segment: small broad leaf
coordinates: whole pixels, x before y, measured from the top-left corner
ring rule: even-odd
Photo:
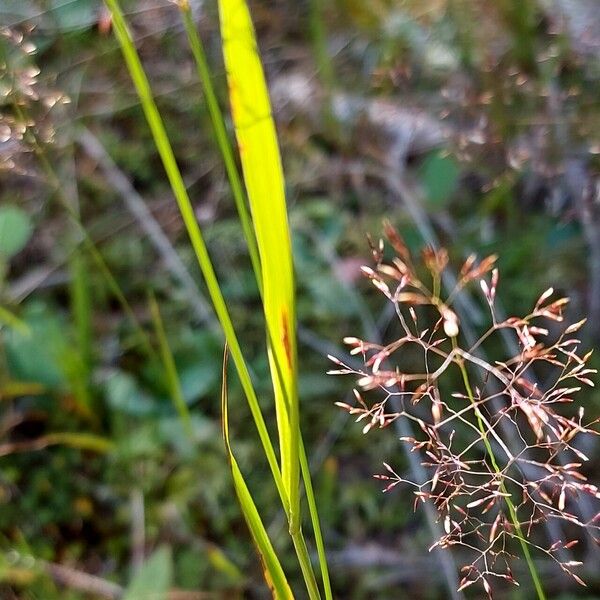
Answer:
[[[51,0],[50,5],[52,8],[52,15],[60,32],[65,32],[89,28],[93,26],[98,20],[96,0],[77,0],[77,2],[66,2],[63,0]]]
[[[12,205],[7,205],[0,208],[0,259],[6,259],[10,258],[24,248],[30,237],[32,232],[32,225],[28,215],[24,211],[17,207]]]
[[[439,152],[435,152],[427,157],[420,170],[421,179],[426,195],[428,201],[435,205],[441,205],[448,199],[455,190],[457,186],[460,172],[457,164],[452,157],[443,154]]]
[[[163,546],[154,552],[148,559],[136,574],[126,590],[122,600],[167,600],[169,589],[171,585],[173,568],[171,552],[168,547]]]
[[[114,371],[107,379],[105,385],[107,401],[112,409],[131,415],[140,416],[152,414],[156,412],[156,406],[153,397],[142,389],[135,378],[131,374],[121,371]]]
[[[8,363],[12,376],[23,381],[29,381],[38,383],[48,388],[56,388],[65,384],[66,378],[63,369],[65,353],[68,344],[65,334],[65,322],[42,303],[31,303],[22,310],[21,319],[26,329],[13,327],[7,330],[4,336],[5,349]]]

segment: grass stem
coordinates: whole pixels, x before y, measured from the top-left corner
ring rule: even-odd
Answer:
[[[516,536],[519,541],[525,559],[537,594],[538,600],[546,600],[546,596],[542,586],[540,578],[533,560],[519,521],[516,508],[509,493],[502,479],[500,485],[501,490],[505,495],[504,499],[508,509],[511,521],[515,529]],[[479,413],[466,368],[461,358],[457,363],[460,370],[467,395],[474,407],[474,411],[477,417],[479,430],[488,455],[495,472],[500,476],[502,472],[498,464],[492,447],[487,435],[487,431]],[[453,347],[457,348],[456,338],[452,338]]]

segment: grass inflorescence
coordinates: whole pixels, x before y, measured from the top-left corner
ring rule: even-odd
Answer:
[[[491,599],[494,580],[518,583],[512,569],[516,552],[525,558],[538,599],[546,598],[533,555],[544,555],[581,584],[583,580],[574,570],[583,564],[566,553],[578,544],[577,528],[589,533],[598,544],[600,513],[587,520],[580,515],[578,502],[581,495],[600,500],[600,490],[588,482],[581,468],[588,459],[579,448],[581,436],[598,434],[596,420],[587,423],[582,405],[566,417],[559,408],[571,405],[582,386],[593,385],[594,370],[586,365],[592,353],[579,354],[580,342],[575,336],[586,320],[566,325],[563,314],[569,299],[555,296],[553,288],[543,293],[525,317],[500,317],[495,305],[499,276],[495,255],[479,261],[471,255],[462,266],[455,288],[442,299],[440,285],[450,258],[444,249],[426,248],[418,265],[397,232],[387,225],[387,235],[396,253],[391,261],[384,259],[384,243],[372,248],[376,265],[362,270],[376,288],[394,305],[401,335],[388,344],[371,343],[354,337],[344,339],[352,354],[364,357],[364,368],[357,369],[332,356],[338,367],[331,373],[357,375],[356,404],[337,403],[363,424],[363,432],[386,427],[396,419],[408,419],[419,433],[401,438],[414,451],[421,453],[429,479],[416,482],[399,474],[392,465],[385,463],[385,473],[375,476],[386,482],[386,492],[403,483],[415,488],[415,502],[432,502],[443,525],[443,533],[433,546],[458,550],[465,559],[460,590],[480,582]],[[479,284],[489,315],[489,326],[473,345],[463,347],[460,322],[452,303],[472,282]],[[518,353],[491,361],[482,352],[487,343],[505,329],[516,338]],[[558,522],[565,537],[549,540],[543,525],[549,521]],[[401,410],[391,410],[388,406],[391,397],[400,401]],[[382,397],[369,401],[375,391]]]

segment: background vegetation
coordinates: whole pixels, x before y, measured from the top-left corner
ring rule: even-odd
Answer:
[[[265,597],[261,571],[235,497],[221,434],[220,386],[223,343],[177,209],[103,5],[95,0],[5,0],[0,6],[2,52],[0,96],[0,598],[59,599],[142,597],[168,589],[172,598]],[[594,0],[257,1],[250,2],[272,98],[283,157],[298,295],[301,420],[312,468],[336,598],[449,598],[444,572],[427,551],[432,537],[423,511],[413,514],[411,492],[399,486],[387,496],[372,476],[390,456],[400,468],[410,469],[393,428],[365,437],[333,403],[345,397],[349,382],[324,375],[343,336],[387,331],[389,320],[380,299],[360,277],[359,265],[370,260],[366,232],[378,238],[384,216],[395,224],[415,251],[425,243],[443,243],[458,262],[472,252],[500,254],[501,298],[506,314],[525,311],[549,285],[572,298],[569,318],[591,317],[583,335],[588,348],[600,342],[600,9]],[[166,0],[141,0],[123,4],[245,350],[270,425],[275,419],[259,295],[178,9]],[[251,488],[293,584],[301,580],[278,504],[242,392],[231,378],[229,418],[236,456]],[[227,105],[216,5],[208,1],[191,2],[223,108]],[[599,597],[598,551],[585,546],[587,591],[542,563],[540,568],[553,598]],[[175,406],[159,359],[163,328],[181,383],[192,435]],[[468,296],[465,311],[474,330],[482,324],[479,301]],[[598,482],[598,446],[591,446],[585,473]],[[589,417],[600,414],[599,396],[592,389],[583,399]],[[524,580],[522,589],[499,590],[498,597],[532,598]]]

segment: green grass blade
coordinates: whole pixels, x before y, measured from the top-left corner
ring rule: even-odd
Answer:
[[[30,395],[42,395],[47,391],[45,386],[37,382],[19,381],[10,380],[3,383],[0,387],[0,401],[8,399],[15,399],[21,396]],[[30,330],[28,326],[26,329],[26,335],[30,335]]]
[[[82,253],[77,251],[72,254],[69,263],[70,277],[70,301],[78,350],[85,368],[87,377],[91,369],[92,353],[92,315],[89,274],[86,256]]]
[[[191,438],[193,434],[190,413],[187,405],[183,396],[180,382],[172,352],[168,343],[163,321],[158,304],[154,296],[150,295],[149,301],[150,305],[150,310],[155,331],[157,337],[162,364],[171,398],[181,420],[184,429],[187,435]]]
[[[257,428],[262,445],[286,513],[289,511],[289,501],[275,453],[241,349],[202,235],[195,217],[194,212],[163,123],[152,95],[148,81],[124,18],[118,0],[105,0],[112,15],[114,30],[136,89],[156,146],[161,158],[208,289],[215,311],[220,322]]]
[[[310,0],[309,7],[309,26],[311,34],[313,47],[313,51],[319,74],[325,92],[324,111],[325,123],[329,134],[336,140],[340,140],[340,128],[334,113],[332,106],[332,99],[335,82],[333,66],[327,45],[325,21],[323,12],[327,2],[323,0]]]
[[[282,472],[289,491],[292,517],[290,529],[311,597],[319,597],[303,537],[294,535],[299,527],[299,464],[307,462],[299,427],[293,264],[280,155],[268,93],[251,18],[245,0],[219,0],[223,46],[235,129],[259,248],[263,278],[263,298],[270,352],[270,363],[278,413],[278,424],[282,454]],[[333,598],[316,503],[307,465],[304,474],[309,510],[315,535],[326,598]]]
[[[40,438],[47,446],[54,445],[62,445],[83,450],[87,450],[102,453],[107,453],[113,451],[115,447],[114,443],[109,439],[105,437],[93,434],[82,432],[54,432]]]
[[[8,310],[0,305],[0,329],[2,325],[4,325],[24,335],[30,335],[30,329],[28,325],[18,317]]]
[[[222,156],[233,196],[247,244],[257,284],[262,294],[262,277],[259,253],[242,181],[236,163],[233,148],[228,135],[223,115],[214,88],[202,41],[194,24],[190,6],[188,0],[178,0],[188,40],[197,69],[198,75],[203,87],[206,102],[213,128],[214,134]]]
[[[283,307],[282,320],[267,319],[267,329],[270,339],[278,340],[277,346],[282,355],[271,352],[271,363],[274,383],[279,391],[279,414],[284,417],[284,425],[290,429],[284,437],[286,459],[282,462],[287,465],[288,485],[286,489],[264,422],[246,365],[199,228],[195,220],[192,208],[159,113],[152,97],[148,82],[120,9],[118,0],[106,0],[112,13],[115,32],[137,91],[190,237],[216,311],[222,326],[260,435],[262,443],[290,524],[292,536],[311,598],[319,598],[307,550],[299,525],[299,484],[292,485],[294,468],[299,481],[297,398],[295,369],[296,359],[293,295],[293,276],[291,266],[291,249],[283,189],[283,179],[279,163],[281,188],[278,218],[278,224],[285,223],[285,229],[279,228],[279,235],[283,230],[285,243],[281,248],[279,244],[266,244],[266,248],[276,248],[276,253],[270,252],[271,294],[276,287],[275,283],[281,274],[281,264],[276,258],[278,253],[284,251],[284,260],[288,260],[288,285],[284,287],[288,301]],[[287,379],[292,384],[289,389],[278,383],[285,379],[275,374],[278,362],[287,366]],[[264,202],[259,206],[263,229],[269,228],[268,214],[269,206]],[[288,488],[297,496],[295,500],[297,508],[292,519],[288,497]],[[260,252],[259,227],[255,225]],[[296,412],[294,416],[287,406],[295,406]],[[273,129],[277,161],[279,156]],[[290,460],[295,451],[296,460]],[[254,219],[256,209],[252,206]]]
[[[275,399],[280,446],[282,478],[290,501],[290,529],[292,533],[300,528],[299,491],[299,413],[297,391],[297,369],[295,323],[294,286],[290,235],[287,216],[280,154],[262,65],[257,51],[255,35],[248,8],[244,0],[218,0],[222,40],[233,118],[247,193],[251,209],[262,269],[263,302],[266,324],[271,342],[268,349]],[[280,364],[282,377],[278,377],[276,363]]]
[[[235,491],[245,519],[256,546],[263,565],[265,578],[276,599],[293,599],[293,595],[286,578],[277,555],[268,536],[250,492],[231,449],[229,434],[227,380],[227,349],[226,347],[223,362],[222,385],[221,401],[222,405],[222,427],[226,450],[232,472]]]
[[[304,483],[306,496],[314,535],[324,591],[326,600],[332,600],[333,598],[324,542],[318,512],[316,500],[312,483],[309,464],[304,444],[301,436],[300,438],[300,456],[301,470]]]
[[[87,412],[93,412],[93,404],[90,386],[90,379],[92,368],[92,315],[90,289],[89,274],[86,254],[76,251],[71,254],[69,262],[70,280],[69,285],[70,305],[73,322],[74,337],[77,350],[73,367],[70,371],[74,395],[82,408]]]

